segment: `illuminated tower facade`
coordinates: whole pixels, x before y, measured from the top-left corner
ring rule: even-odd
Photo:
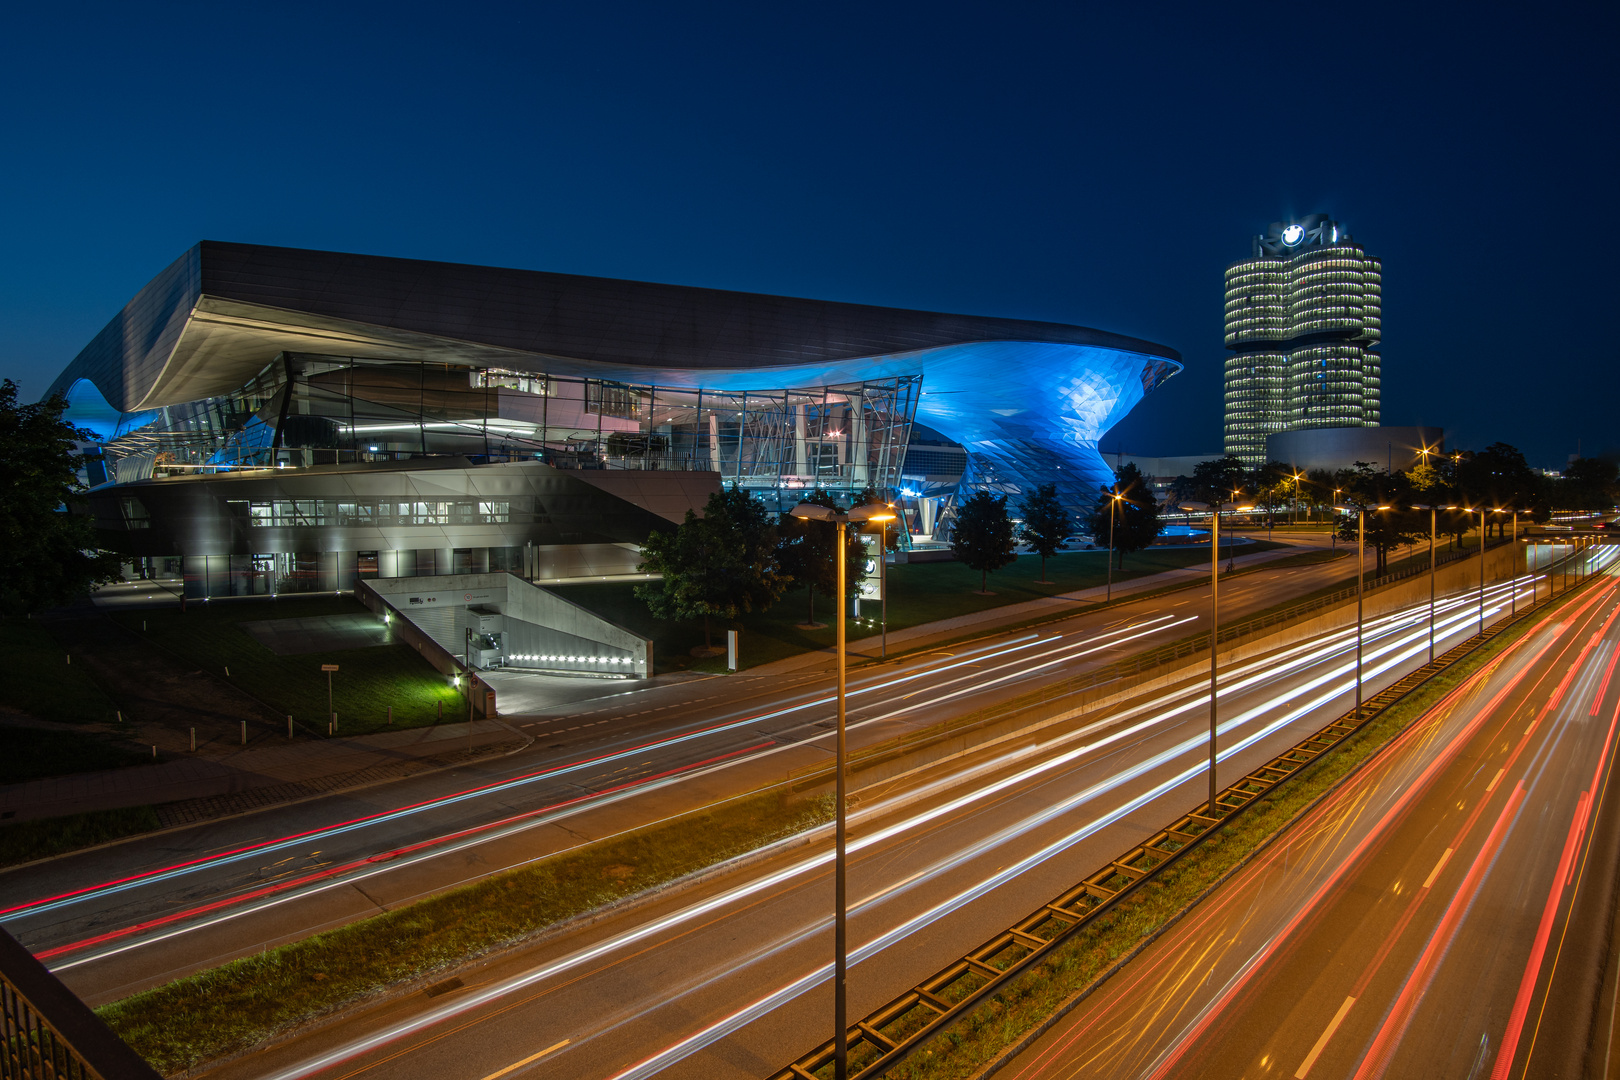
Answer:
[[[1254,238],[1251,258],[1230,265],[1225,274],[1225,347],[1230,351],[1225,370],[1225,450],[1252,466],[1266,461],[1266,435],[1306,427],[1378,427],[1380,414],[1381,262],[1356,243],[1342,225],[1324,215],[1311,215],[1295,221],[1273,223],[1265,234]]]

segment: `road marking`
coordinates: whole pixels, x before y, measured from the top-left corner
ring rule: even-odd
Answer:
[[[496,1080],[553,1052],[568,1044],[571,1040],[566,1038],[559,1042],[515,1063],[488,1075],[482,1080]]]
[[[1294,1076],[1298,1080],[1303,1080],[1312,1066],[1355,1002],[1356,997],[1347,997]]]
[[[1493,791],[1505,773],[1505,768],[1501,768],[1493,779],[1488,785],[1486,789],[1488,793]]]
[[[1430,888],[1441,872],[1453,853],[1453,849],[1448,847],[1444,852],[1432,871],[1421,887],[1426,890]]]

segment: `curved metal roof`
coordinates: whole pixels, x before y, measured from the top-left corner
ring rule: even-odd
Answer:
[[[574,275],[203,240],[144,287],[56,379],[52,393],[88,378],[114,407],[126,412],[194,400],[235,390],[284,350],[484,364],[562,375],[587,375],[677,386],[710,382],[709,373],[772,370],[763,380],[777,386],[810,369],[865,369],[864,378],[885,377],[883,359],[976,342],[1027,342],[1084,347],[1139,357],[1151,372],[1145,390],[1179,368],[1179,354],[1165,346],[1084,327],[1056,323],[940,313]]]

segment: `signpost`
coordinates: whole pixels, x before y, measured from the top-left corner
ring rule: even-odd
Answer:
[[[333,707],[332,684],[332,674],[339,670],[339,664],[321,664],[321,670],[328,675],[328,689],[329,719],[332,730],[335,734],[336,716]]]

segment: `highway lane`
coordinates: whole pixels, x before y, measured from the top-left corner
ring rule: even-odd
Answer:
[[[568,1076],[755,1075],[770,1071],[824,1037],[828,855],[794,852],[700,890],[673,896],[466,973],[468,992],[439,1003],[406,997],[219,1071],[221,1076],[389,1075],[407,1055],[411,1070],[481,1078],[560,1042],[544,1060],[547,1073]],[[853,941],[858,950],[853,1007],[871,1008],[1053,894],[1197,798],[1203,786],[1207,701],[1200,688],[1155,696],[1071,732],[1008,751],[1012,758],[968,775],[938,777],[939,791],[896,791],[907,801],[891,813],[868,805],[855,835]],[[1353,702],[1353,632],[1233,669],[1223,700],[1223,759],[1234,774],[1268,758]],[[1425,612],[1418,609],[1368,636],[1368,682],[1376,688],[1421,662],[1427,653]],[[1471,596],[1445,605],[1442,640],[1455,640],[1473,631]],[[1506,590],[1493,590],[1490,611],[1506,609]]]
[[[1612,577],[1556,615],[1403,735],[1399,743],[1313,810],[1310,815],[1026,1050],[998,1075],[1021,1080],[1085,1077],[1273,1076],[1298,1078],[1452,1076],[1579,1075],[1545,1068],[1544,1061],[1569,1056],[1573,1027],[1591,1027],[1594,1011],[1551,1013],[1546,985],[1560,962],[1577,982],[1589,949],[1606,950],[1608,927],[1598,941],[1568,933],[1570,905],[1586,889],[1609,895],[1613,882],[1584,875],[1594,823],[1615,813],[1610,784],[1620,712],[1620,685],[1612,677],[1620,648],[1620,606]],[[1572,1045],[1589,1045],[1586,1029]]]
[[[546,748],[512,758],[238,819],[174,831],[0,875],[0,919],[92,1000],[105,1000],[165,978],[359,917],[579,842],[578,837],[556,824],[589,808],[724,764],[739,783],[760,779],[744,767],[795,743],[811,743],[832,714],[823,676],[767,680],[742,677],[682,683],[609,699],[571,717],[569,731],[548,737]],[[1010,632],[970,647],[875,668],[853,683],[857,744],[1036,689],[1153,643],[1193,631],[1203,595],[1193,591],[1067,619],[1037,633]],[[1240,613],[1285,592],[1316,588],[1319,576],[1341,564],[1242,574],[1223,590]],[[249,903],[260,905],[263,917],[218,921]],[[131,944],[163,942],[163,957],[150,961]],[[343,891],[328,886],[363,874],[370,884]],[[392,882],[377,888],[378,861],[387,861]],[[1068,647],[1081,638],[1107,643],[1102,649]],[[285,899],[299,890],[314,894],[301,906]],[[202,921],[210,930],[174,936]],[[669,811],[667,798],[650,818]]]

